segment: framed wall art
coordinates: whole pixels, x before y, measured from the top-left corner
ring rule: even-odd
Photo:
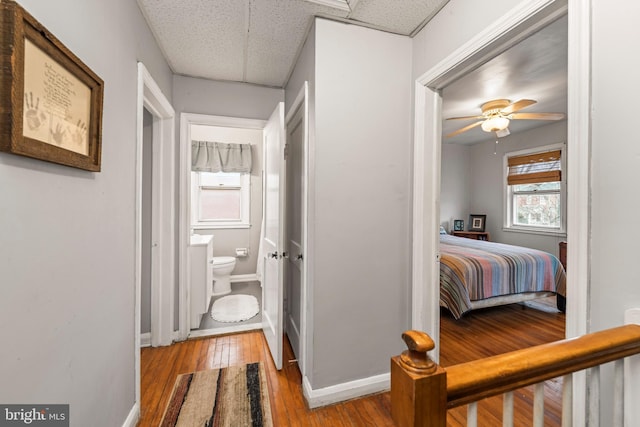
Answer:
[[[100,78],[42,25],[13,0],[0,0],[0,19],[3,25],[0,29],[0,151],[16,154],[96,172],[101,170],[101,144],[103,89],[104,83]]]
[[[469,227],[468,231],[485,232],[486,215],[481,215],[471,214],[469,218]]]
[[[464,231],[464,220],[460,219],[456,219],[455,221],[454,219],[454,225],[453,230],[456,231]]]

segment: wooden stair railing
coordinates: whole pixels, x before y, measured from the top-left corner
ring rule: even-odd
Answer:
[[[431,360],[427,353],[434,348],[434,343],[426,333],[413,330],[405,332],[402,336],[409,350],[391,359],[391,411],[394,422],[400,427],[445,427],[447,409],[471,403],[489,397],[617,360],[640,353],[640,325],[630,324],[574,338],[541,345],[449,367],[445,369]]]

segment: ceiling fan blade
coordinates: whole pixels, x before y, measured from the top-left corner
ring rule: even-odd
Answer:
[[[455,131],[446,135],[445,137],[448,138],[452,137],[467,131],[473,128],[478,126],[483,123],[483,121],[479,121],[474,123]]]
[[[477,115],[475,116],[469,116],[455,117],[445,119],[447,120],[462,120],[479,119],[483,119],[486,117],[482,116],[477,116]]]
[[[510,119],[539,120],[561,120],[565,118],[565,114],[561,113],[514,113],[509,116]]]
[[[527,99],[523,99],[511,104],[499,111],[503,114],[507,115],[515,112],[527,107],[536,103],[538,101]]]

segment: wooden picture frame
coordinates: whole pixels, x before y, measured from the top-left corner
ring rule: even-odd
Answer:
[[[101,147],[102,111],[104,84],[100,78],[42,25],[13,0],[0,0],[0,113],[0,151],[11,153],[96,172],[101,170]]]
[[[485,231],[486,219],[486,215],[481,215],[473,214],[469,216],[469,227],[468,231],[480,232],[484,232]]]

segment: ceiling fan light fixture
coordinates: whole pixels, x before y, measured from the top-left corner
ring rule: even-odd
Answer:
[[[485,132],[496,132],[501,131],[507,128],[510,122],[508,118],[501,116],[495,116],[497,117],[492,117],[482,122],[481,127]]]

